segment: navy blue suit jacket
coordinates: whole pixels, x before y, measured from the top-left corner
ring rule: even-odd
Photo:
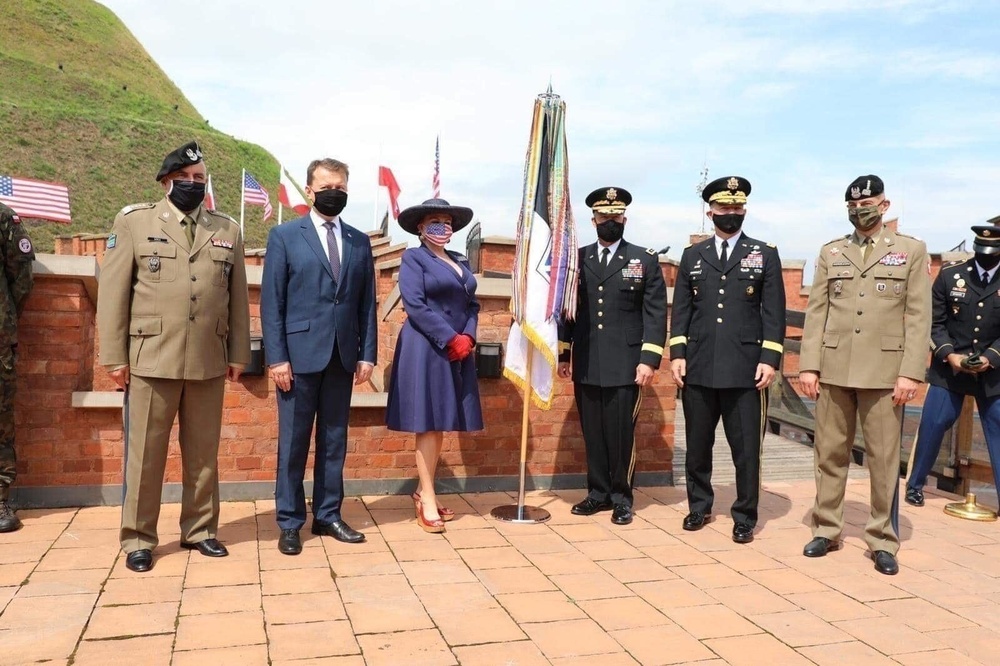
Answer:
[[[324,371],[331,359],[335,341],[343,367],[349,372],[354,372],[357,362],[364,361],[374,365],[377,359],[377,332],[374,265],[369,236],[341,221],[342,239],[341,275],[336,279],[312,221],[308,215],[271,228],[268,240],[261,287],[261,319],[267,365],[290,362],[293,373],[311,373]]]

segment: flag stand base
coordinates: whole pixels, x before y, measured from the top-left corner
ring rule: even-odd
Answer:
[[[550,519],[551,515],[547,510],[538,507],[523,505],[513,505],[508,505],[498,506],[491,511],[491,516],[497,520],[519,524],[535,524],[544,522]]]

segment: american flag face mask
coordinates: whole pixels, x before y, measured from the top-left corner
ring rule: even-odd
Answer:
[[[448,244],[453,233],[450,223],[442,222],[430,222],[424,226],[422,236],[430,242],[442,247]]]

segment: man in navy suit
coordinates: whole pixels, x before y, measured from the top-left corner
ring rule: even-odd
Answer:
[[[366,539],[342,520],[343,472],[352,388],[369,380],[377,357],[377,337],[374,264],[368,235],[342,222],[339,215],[347,203],[348,166],[328,158],[311,162],[307,170],[305,191],[314,206],[308,215],[270,229],[261,288],[261,317],[268,371],[277,388],[279,427],[276,514],[281,533],[277,547],[283,554],[294,555],[302,552],[299,531],[305,524],[306,507],[303,483],[311,433],[316,427],[312,534],[331,536],[346,543],[359,543]]]

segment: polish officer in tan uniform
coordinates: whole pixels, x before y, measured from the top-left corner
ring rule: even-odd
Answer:
[[[98,317],[101,362],[119,386],[127,391],[127,442],[124,477],[124,496],[120,537],[128,569],[141,572],[152,568],[152,551],[158,543],[157,526],[169,436],[175,418],[178,414],[183,473],[180,545],[214,558],[229,554],[216,537],[219,519],[218,453],[225,381],[236,380],[250,359],[248,294],[241,231],[232,218],[203,206],[207,171],[197,142],[190,142],[167,155],[157,177],[167,195],[158,202],[128,206],[118,214],[108,239],[99,282]]]
[[[889,575],[897,574],[899,539],[892,523],[892,504],[899,485],[901,417],[905,403],[914,398],[924,376],[930,336],[931,308],[928,256],[925,243],[915,238],[894,232],[884,226],[881,218],[889,207],[881,178],[870,174],[854,180],[846,190],[848,216],[856,231],[822,247],[808,303],[800,357],[800,382],[806,396],[817,401],[815,451],[817,494],[812,516],[813,538],[803,550],[807,557],[819,557],[840,547],[846,480],[857,420],[860,415],[871,485],[871,514],[864,534],[878,572]]]

